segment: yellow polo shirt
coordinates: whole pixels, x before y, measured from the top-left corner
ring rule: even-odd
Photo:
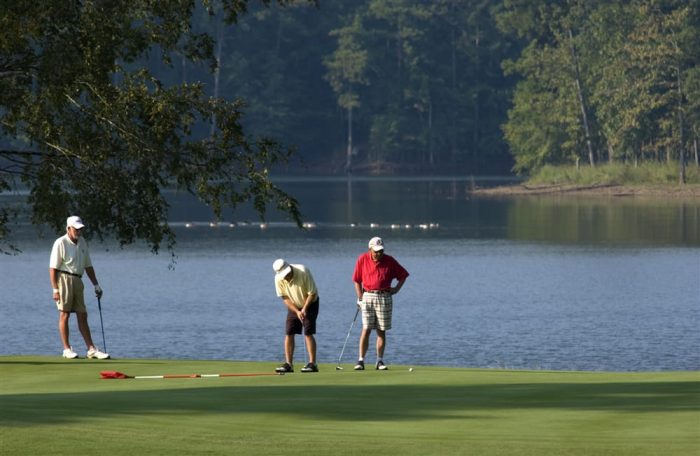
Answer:
[[[299,264],[291,264],[293,276],[290,282],[283,279],[275,280],[276,295],[279,297],[287,296],[300,310],[304,305],[309,294],[314,294],[318,296],[318,291],[314,280],[310,270],[303,265]]]

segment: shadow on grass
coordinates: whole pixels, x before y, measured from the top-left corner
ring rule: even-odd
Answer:
[[[0,396],[0,425],[60,424],[95,418],[157,414],[176,414],[180,415],[210,413],[226,415],[265,414],[280,414],[311,419],[346,421],[423,420],[459,418],[467,419],[496,410],[530,410],[611,411],[637,413],[652,412],[697,412],[700,408],[700,382],[624,382],[620,383],[590,383],[505,384],[485,385],[336,385],[309,386],[287,385],[205,387],[140,391],[118,391],[52,394],[24,394]]]

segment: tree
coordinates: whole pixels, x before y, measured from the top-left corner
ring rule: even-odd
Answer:
[[[544,1],[504,0],[504,10],[498,15],[502,29],[528,38],[532,41],[516,62],[507,63],[505,67],[524,76],[516,89],[515,104],[504,130],[516,157],[516,170],[527,171],[545,164],[578,157],[585,146],[591,166],[596,152],[598,161],[607,152],[609,160],[633,156],[635,163],[647,155],[657,159],[663,154],[667,161],[679,157],[679,182],[684,183],[685,154],[689,146],[687,131],[693,132],[694,114],[691,107],[697,94],[693,84],[698,60],[697,20],[700,12],[697,2],[690,3],[680,0],[642,0],[590,1],[574,0]],[[558,101],[578,99],[579,125],[571,124],[570,106]],[[544,110],[543,99],[553,104]],[[536,136],[550,141],[531,141]],[[566,87],[574,81],[575,92]]]
[[[360,16],[356,13],[350,26],[331,31],[330,35],[337,37],[338,45],[332,54],[324,60],[327,71],[326,77],[337,96],[338,105],[347,111],[347,141],[345,171],[350,172],[352,168],[353,144],[353,110],[360,106],[360,98],[357,89],[358,85],[367,85],[366,73],[367,69],[367,51],[363,49],[358,41],[358,37],[362,32],[362,25]]]
[[[352,109],[352,143],[363,143],[367,161],[355,167],[366,166],[371,172],[394,171],[440,171],[454,172],[466,169],[474,173],[505,169],[510,162],[500,129],[508,105],[512,80],[504,77],[500,65],[502,58],[512,52],[514,40],[501,37],[491,13],[494,0],[437,0],[426,2],[403,0],[367,0],[355,3],[352,13],[341,17],[342,25],[333,32],[339,37],[336,49],[325,61],[336,65],[331,82],[339,98],[339,87],[347,96],[348,78],[342,79],[345,85],[341,87],[337,78],[342,57],[347,62],[351,56],[362,65],[362,83],[352,85],[352,95],[362,101]],[[352,44],[347,37],[339,34],[352,35]]]
[[[211,71],[216,69],[213,38],[205,32],[194,33],[191,22],[196,2],[183,0],[118,0],[107,2],[96,0],[55,0],[43,2],[0,0],[0,127],[3,139],[0,145],[0,190],[7,189],[18,176],[29,189],[33,223],[48,224],[60,232],[67,215],[77,212],[90,222],[91,231],[102,237],[111,233],[124,245],[143,238],[156,253],[164,241],[171,251],[176,239],[167,222],[168,205],[161,191],[168,186],[191,192],[210,207],[218,218],[223,209],[251,201],[262,218],[271,204],[300,224],[298,202],[271,183],[268,172],[273,165],[289,158],[290,151],[270,138],[250,138],[241,125],[242,100],[226,101],[205,95],[203,83],[167,83],[143,66],[146,59],[156,55],[167,69],[175,58],[197,63]],[[202,4],[232,24],[247,10],[248,0],[206,0]],[[7,241],[10,212],[6,207],[0,208],[0,241]],[[278,0],[284,6],[292,1]]]
[[[583,2],[579,0],[524,2],[517,0],[505,0],[504,9],[499,16],[500,25],[505,30],[531,39],[530,45],[525,49],[516,63],[507,63],[506,67],[510,73],[517,72],[526,77],[516,88],[515,106],[511,111],[509,120],[505,127],[506,136],[516,156],[516,170],[523,171],[549,163],[574,161],[578,164],[581,156],[585,155],[590,166],[594,166],[595,158],[588,101],[590,62],[580,44],[585,42],[586,17],[597,2]],[[547,134],[549,140],[539,144],[528,141],[529,147],[512,142],[517,138]],[[531,106],[544,110],[536,114],[543,122],[541,132],[532,131],[539,127],[526,118]],[[548,100],[543,105],[539,100]],[[538,103],[530,103],[537,98]]]

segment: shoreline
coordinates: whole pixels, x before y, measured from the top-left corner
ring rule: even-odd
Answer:
[[[677,185],[628,185],[606,184],[587,185],[567,184],[524,184],[499,186],[490,188],[477,188],[472,191],[473,195],[498,197],[505,196],[531,196],[550,195],[573,196],[622,197],[684,198],[700,198],[700,185],[695,184]]]

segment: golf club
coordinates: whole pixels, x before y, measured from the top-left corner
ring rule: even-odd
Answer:
[[[336,367],[336,370],[343,370],[343,367],[340,366],[341,360],[346,346],[351,332],[355,324],[360,309],[358,305],[355,315],[351,324],[344,343],[342,348],[338,359],[338,363]]]
[[[107,352],[107,348],[105,338],[104,328],[103,321],[101,306],[101,297],[97,295],[98,304],[98,308],[100,319],[102,335],[103,344],[103,348],[104,352]]]

